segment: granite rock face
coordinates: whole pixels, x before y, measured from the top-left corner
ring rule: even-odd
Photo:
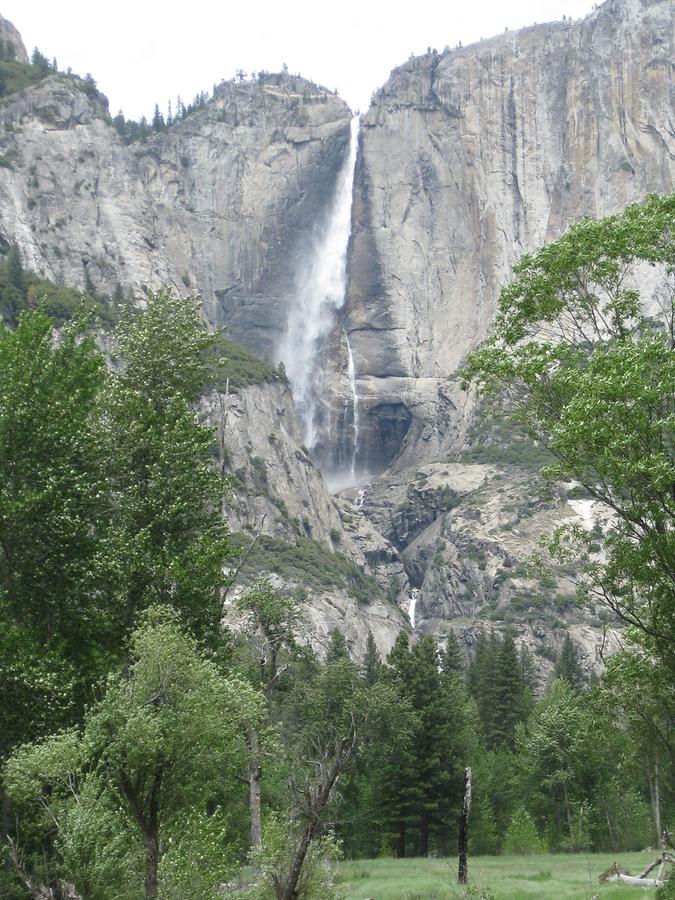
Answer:
[[[14,58],[19,62],[24,63],[28,63],[29,59],[27,51],[19,32],[13,24],[8,20],[0,16],[0,39],[6,47],[8,45],[14,50]]]
[[[202,412],[217,432],[224,472],[231,478],[231,491],[226,511],[229,528],[249,545],[257,535],[274,539],[267,547],[266,565],[260,571],[255,554],[240,572],[232,597],[259,575],[271,575],[279,590],[302,596],[300,638],[322,655],[334,627],[342,631],[355,658],[363,655],[369,629],[383,655],[389,652],[399,631],[409,626],[404,610],[410,587],[399,550],[348,500],[332,496],[302,444],[302,434],[287,384],[280,382],[252,384],[235,392],[212,392],[203,399]],[[371,580],[370,585],[357,599],[338,578],[334,583],[317,587],[318,567],[331,562],[330,554],[335,554]],[[297,543],[311,554],[307,572],[289,570],[282,559]],[[228,617],[236,622],[235,608],[229,608]],[[319,553],[311,549],[318,544]]]
[[[364,397],[363,461],[387,462],[380,435],[391,429],[392,409],[398,424],[398,469],[463,440],[462,396],[447,378],[488,332],[500,288],[520,255],[558,237],[569,223],[581,217],[610,215],[651,192],[668,193],[675,183],[675,83],[673,76],[675,8],[671,0],[608,0],[584,20],[538,25],[450,51],[414,58],[393,72],[362,120],[361,151],[357,167],[345,326],[353,352],[360,395]]]
[[[288,302],[293,293],[297,263],[314,222],[324,211],[349,141],[350,110],[341,99],[301,78],[273,74],[254,82],[220,84],[212,100],[182,121],[144,141],[126,145],[112,126],[105,98],[71,77],[53,75],[38,86],[10,96],[0,103],[0,151],[14,162],[0,170],[0,235],[19,244],[27,267],[42,275],[77,288],[88,284],[111,295],[119,284],[127,294],[139,295],[140,289],[172,285],[180,292],[201,294],[210,325],[228,324],[230,336],[261,355],[272,356],[285,327]]]

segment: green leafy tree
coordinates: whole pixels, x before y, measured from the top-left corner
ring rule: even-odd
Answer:
[[[452,672],[461,675],[463,671],[463,665],[462,656],[457,636],[454,631],[449,631],[447,635],[446,645],[441,655],[441,669],[446,676]]]
[[[218,635],[220,611],[220,589],[224,582],[222,568],[229,551],[226,525],[221,512],[226,484],[212,463],[213,430],[199,422],[194,406],[208,376],[202,359],[214,340],[200,325],[198,300],[179,298],[166,289],[148,295],[146,308],[140,313],[129,313],[116,329],[117,353],[123,365],[111,374],[103,403],[104,440],[111,505],[104,557],[108,578],[117,595],[120,632],[133,628],[138,613],[152,604],[166,603],[180,610],[199,635]]]
[[[592,737],[592,723],[580,697],[565,679],[554,681],[526,724],[517,728],[517,749],[525,780],[531,791],[540,796],[540,813],[543,820],[556,820],[559,827],[565,831],[568,842],[573,842],[576,830],[573,819],[574,801],[585,801],[582,776],[590,758],[589,748]]]
[[[247,632],[247,644],[253,655],[254,673],[251,678],[267,700],[267,721],[250,728],[247,735],[249,754],[248,774],[252,848],[258,848],[262,842],[262,791],[263,757],[273,755],[274,750],[278,750],[273,723],[275,698],[280,688],[280,682],[292,659],[299,649],[295,636],[298,619],[297,604],[289,597],[276,590],[267,579],[260,579],[237,599],[237,607],[251,618]]]
[[[84,336],[84,324],[79,318],[65,327],[57,339],[51,320],[40,312],[24,314],[14,332],[0,326],[0,529],[0,700],[3,710],[0,755],[4,755],[16,743],[66,724],[85,700],[88,683],[103,672],[110,658],[105,647],[111,624],[94,575],[99,518],[104,510],[105,489],[97,427],[96,402],[104,377],[104,363],[91,338]]]
[[[294,900],[301,895],[307,857],[321,835],[327,811],[338,784],[343,782],[354,768],[359,755],[379,752],[377,748],[386,734],[405,732],[408,719],[408,704],[402,703],[390,686],[380,681],[370,688],[366,685],[355,664],[347,659],[342,658],[322,666],[311,681],[296,682],[286,710],[285,738],[291,763],[290,796],[291,833],[290,852],[281,859],[270,875],[277,900]]]
[[[82,732],[63,732],[40,743],[24,745],[9,761],[6,771],[8,790],[33,837],[32,853],[39,867],[45,847],[58,862],[56,875],[77,885],[80,892],[95,898],[109,897],[111,884],[130,893],[115,895],[137,897],[142,882],[146,899],[161,896],[211,897],[219,880],[229,873],[226,848],[231,838],[226,832],[229,808],[240,792],[238,775],[245,769],[246,751],[244,736],[249,723],[262,715],[262,697],[243,681],[222,676],[212,662],[202,657],[194,640],[179,626],[176,615],[167,609],[150,610],[132,636],[129,672],[109,676],[102,698],[88,709]],[[176,893],[173,878],[179,877],[175,857],[190,856],[175,850],[163,873],[164,855],[173,842],[185,845],[183,830],[188,824],[187,844],[195,834],[216,839],[196,842],[202,856],[200,881],[208,881],[208,893]]]
[[[675,663],[675,531],[672,526],[675,509],[675,467],[673,434],[675,430],[675,331],[673,311],[675,260],[675,193],[665,197],[650,196],[643,204],[628,207],[623,214],[575,223],[561,238],[531,255],[524,256],[515,268],[515,278],[502,292],[492,336],[483,348],[471,355],[464,375],[482,390],[499,394],[527,430],[548,449],[556,461],[544,471],[553,479],[578,482],[615,516],[604,543],[604,557],[597,554],[588,569],[584,590],[638,629],[644,641],[672,667]],[[634,283],[639,283],[638,265],[650,266],[661,283],[659,314],[651,319],[646,316]],[[592,541],[577,528],[574,537],[587,553],[593,553]],[[559,553],[562,540],[552,545]]]

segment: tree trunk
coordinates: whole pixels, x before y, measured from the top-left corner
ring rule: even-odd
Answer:
[[[665,849],[663,837],[663,831],[661,817],[661,810],[660,787],[658,758],[654,759],[654,770],[652,800],[654,823],[657,836],[657,849],[661,850]]]
[[[146,900],[157,900],[158,894],[158,877],[159,843],[156,829],[154,834],[147,833],[144,837],[144,841],[146,850],[146,865],[145,894]]]
[[[467,767],[464,773],[464,793],[459,826],[459,856],[458,879],[458,884],[466,884],[468,875],[467,855],[468,839],[468,825],[470,813],[472,794],[472,776],[471,769]]]
[[[568,831],[571,842],[573,838],[574,831],[569,802],[567,786],[566,782],[562,782],[564,800],[566,816],[568,827]]]
[[[323,783],[311,800],[308,811],[308,820],[299,843],[293,854],[287,877],[275,885],[277,900],[298,900],[298,885],[307,853],[320,827],[324,810],[330,798],[331,792],[348,757],[353,752],[355,745],[355,735],[353,735],[350,748],[345,749],[339,749],[331,766],[325,774]]]
[[[261,783],[262,769],[260,765],[260,746],[259,737],[256,731],[252,731],[249,736],[249,793],[250,815],[250,841],[252,850],[261,846],[262,839],[261,812]]]

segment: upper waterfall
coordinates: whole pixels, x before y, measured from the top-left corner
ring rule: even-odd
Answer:
[[[325,349],[325,343],[336,322],[336,313],[345,303],[347,251],[351,227],[352,192],[360,119],[356,116],[352,118],[349,152],[338,177],[334,195],[327,217],[316,228],[312,242],[297,274],[295,294],[290,304],[286,332],[278,354],[286,369],[303,429],[305,445],[311,450],[315,448],[320,435],[321,410],[326,406],[326,383],[322,371],[322,353]]]

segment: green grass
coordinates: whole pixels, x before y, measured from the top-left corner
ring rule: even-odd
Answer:
[[[588,900],[596,895],[603,900],[633,900],[638,897],[644,900],[654,900],[654,889],[634,888],[624,885],[609,885],[598,881],[599,874],[609,868],[614,860],[634,874],[640,872],[657,855],[642,853],[619,853],[615,854],[541,854],[526,856],[477,857],[469,859],[469,891],[462,892],[456,882],[457,859],[383,859],[340,862],[338,868],[338,879],[345,892],[346,900],[448,900],[452,898],[472,897],[493,900]]]

